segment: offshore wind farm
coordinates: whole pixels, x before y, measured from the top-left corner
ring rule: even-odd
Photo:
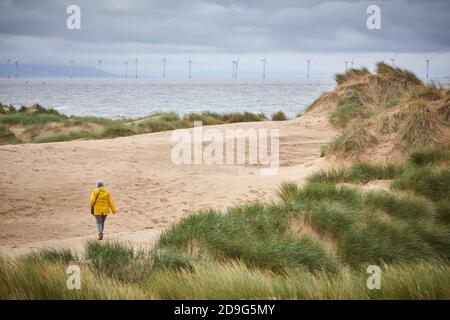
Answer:
[[[11,58],[5,59],[6,64],[0,66],[0,101],[18,107],[37,103],[53,107],[58,110],[71,115],[92,115],[116,118],[141,116],[159,112],[176,112],[180,114],[205,111],[222,112],[235,112],[246,110],[253,112],[269,114],[275,109],[284,111],[291,118],[303,112],[314,100],[334,86],[335,82],[331,75],[326,76],[318,71],[323,62],[321,57],[311,55],[302,60],[295,61],[297,65],[292,76],[283,76],[276,59],[264,55],[255,66],[253,60],[236,57],[231,60],[231,70],[223,66],[231,72],[231,77],[224,73],[216,75],[208,72],[211,64],[204,66],[203,62],[196,59],[194,71],[194,61],[191,57],[182,62],[162,56],[159,64],[151,60],[127,59],[119,63],[98,58],[92,66],[78,65],[77,60],[71,58],[65,66],[30,65]],[[426,56],[422,61],[422,80],[430,82],[436,82],[445,87],[449,85],[449,77],[433,77],[431,56]],[[404,61],[397,53],[387,56],[380,55],[380,61],[383,57],[392,67],[401,68]],[[340,68],[342,72],[347,72],[360,65],[354,58],[344,58]]]

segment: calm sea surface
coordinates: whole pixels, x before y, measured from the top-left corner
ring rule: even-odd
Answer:
[[[260,79],[197,80],[153,79],[53,79],[20,78],[18,79],[0,79],[0,102],[17,106],[38,103],[46,107],[53,107],[62,112],[69,115],[93,115],[113,118],[142,116],[158,112],[174,111],[180,114],[205,111],[226,112],[244,111],[257,112],[264,112],[267,116],[276,111],[281,110],[291,117],[300,112],[323,93],[332,89],[336,85],[333,79],[268,79],[264,80]]]

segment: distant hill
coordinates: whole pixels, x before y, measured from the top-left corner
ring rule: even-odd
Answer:
[[[23,64],[19,64],[18,71],[18,77],[70,77],[71,71],[69,66],[43,65]],[[117,77],[117,76],[108,72],[100,70],[96,68],[87,66],[76,66],[76,64],[73,68],[73,78],[82,77]],[[0,77],[4,78],[7,77],[7,64],[0,64]],[[12,62],[9,68],[9,73],[12,78],[15,74],[15,67]]]

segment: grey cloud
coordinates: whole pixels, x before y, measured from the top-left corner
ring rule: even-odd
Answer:
[[[66,8],[73,1],[44,0],[40,2],[0,0],[0,34],[40,37],[44,42],[46,38],[58,38],[89,43],[114,43],[118,45],[137,43],[164,46],[175,46],[180,48],[205,47],[226,52],[256,52],[272,50],[303,51],[430,51],[450,44],[449,23],[450,5],[449,1],[408,1],[404,0],[376,1],[382,8],[382,30],[369,31],[365,26],[367,16],[365,10],[373,1],[271,1],[267,0],[227,1],[223,0],[165,1],[94,1],[82,0],[76,2],[82,8],[82,31],[68,31],[65,26]]]
[[[344,59],[354,58],[362,63],[372,64],[380,58],[397,52],[405,62],[410,53],[416,53],[416,62],[408,66],[421,71],[423,67],[423,56],[429,52],[449,52],[450,1],[444,0],[421,1],[417,0],[387,0],[383,1],[361,0],[334,1],[292,0],[241,0],[237,1],[215,0],[136,0],[132,1],[118,0],[46,0],[36,1],[14,0],[0,0],[0,56],[35,63],[46,63],[67,64],[69,60],[75,59],[77,64],[95,65],[100,56],[103,60],[105,68],[117,68],[113,71],[120,73],[124,60],[138,57],[154,74],[159,67],[161,56],[168,55],[172,69],[178,62],[180,73],[184,72],[186,56],[202,62],[195,69],[205,68],[204,73],[209,75],[210,70],[221,69],[222,74],[228,74],[231,59],[238,56],[242,58],[241,70],[256,73],[260,71],[259,62],[252,65],[250,61],[259,61],[265,55],[269,56],[268,68],[278,69],[283,74],[296,73],[304,69],[303,61],[306,57],[321,56],[321,61],[314,60],[313,68],[322,68],[322,74],[342,70]],[[82,12],[82,30],[76,31],[66,29],[66,8],[71,4],[79,4]],[[371,4],[378,4],[382,11],[382,30],[367,30],[366,25],[366,8]],[[450,72],[448,60],[441,56],[439,61],[434,60],[433,67],[439,67],[444,72]]]

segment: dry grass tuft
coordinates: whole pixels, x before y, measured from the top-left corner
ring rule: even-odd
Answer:
[[[336,74],[335,77],[335,81],[336,81],[338,85],[340,85],[350,80],[354,79],[358,79],[362,76],[366,75],[370,75],[370,71],[366,68],[352,68],[342,74]]]
[[[439,114],[441,114],[446,122],[450,120],[450,97],[447,97],[444,102],[442,106],[438,109]]]
[[[440,99],[444,98],[444,90],[440,87],[434,83],[431,83],[433,84],[418,86],[415,90],[411,91],[410,95],[410,99],[420,99],[432,101],[440,100]]]
[[[415,148],[433,144],[438,142],[437,137],[439,130],[439,126],[438,121],[434,118],[432,114],[420,99],[415,106],[413,106],[405,116],[404,124],[400,128],[400,134],[406,148]]]
[[[376,74],[384,76],[393,80],[402,82],[407,85],[423,85],[423,83],[414,73],[404,69],[399,68],[395,68],[383,62],[378,62],[377,67]]]
[[[377,143],[376,137],[372,135],[366,130],[364,126],[360,125],[355,125],[354,127],[346,130],[339,136],[332,141],[324,150],[326,154],[332,154],[337,156],[348,157],[354,157],[358,156],[368,147],[372,146]]]

